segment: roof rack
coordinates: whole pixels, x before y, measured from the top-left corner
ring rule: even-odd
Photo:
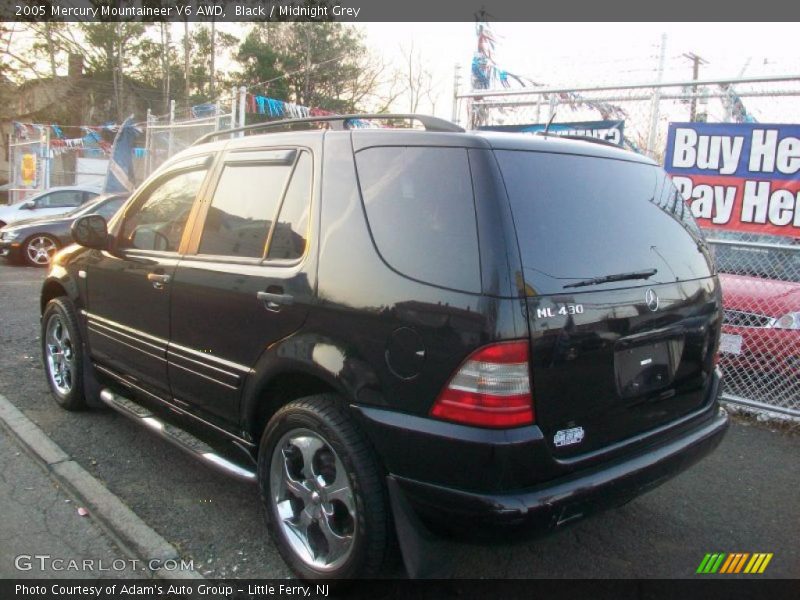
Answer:
[[[622,149],[622,147],[615,143],[603,139],[590,136],[575,134],[557,134],[545,133],[541,131],[537,131],[535,134],[545,137],[551,137],[562,138],[581,141]]]
[[[233,133],[258,131],[268,129],[288,127],[296,124],[307,123],[328,122],[332,124],[334,129],[346,129],[345,125],[348,121],[373,119],[401,119],[418,121],[425,127],[426,131],[437,132],[454,132],[461,133],[466,132],[463,128],[447,120],[425,115],[409,114],[350,114],[346,115],[329,115],[314,117],[287,119],[222,130],[203,135],[191,145],[201,144],[216,137]]]

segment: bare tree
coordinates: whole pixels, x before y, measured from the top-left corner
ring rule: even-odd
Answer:
[[[415,49],[413,40],[407,49],[401,45],[401,50],[404,57],[404,66],[403,79],[407,92],[409,110],[412,114],[418,112],[419,106],[422,99],[426,98],[430,101],[433,96],[435,87],[433,74],[424,65],[424,61],[420,52]]]

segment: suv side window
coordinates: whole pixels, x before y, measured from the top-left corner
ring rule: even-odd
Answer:
[[[198,250],[199,254],[261,259],[264,255],[269,231],[278,208],[291,168],[291,164],[238,163],[234,162],[225,165],[219,179],[204,225]]]
[[[481,287],[476,217],[470,170],[466,149],[441,147],[375,147],[359,151],[356,158],[363,200],[372,236],[379,252],[388,265],[404,275],[427,283],[458,290],[478,293]]]
[[[294,260],[302,257],[306,249],[310,209],[310,198],[312,186],[312,161],[309,152],[302,152],[299,156],[292,178],[283,201],[270,243],[267,259],[274,260]]]
[[[177,251],[190,211],[207,171],[204,169],[180,172],[169,175],[147,191],[126,216],[119,242],[119,247],[161,251]]]

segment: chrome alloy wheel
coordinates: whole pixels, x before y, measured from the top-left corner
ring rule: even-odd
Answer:
[[[279,527],[295,554],[310,567],[319,571],[332,571],[344,563],[352,552],[357,531],[357,516],[354,494],[342,462],[328,442],[318,434],[307,429],[293,429],[283,435],[273,452],[270,468],[270,482],[271,498],[275,505]]]
[[[60,315],[54,313],[49,319],[46,326],[46,336],[45,343],[48,374],[53,385],[59,394],[66,395],[71,391],[73,383],[74,361],[74,352],[69,332]]]
[[[36,236],[27,242],[25,246],[25,250],[27,257],[31,263],[38,265],[48,265],[52,257],[58,250],[57,244],[48,236]]]

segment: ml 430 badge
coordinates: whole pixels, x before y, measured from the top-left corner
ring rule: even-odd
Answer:
[[[582,304],[565,304],[558,307],[546,307],[537,309],[537,318],[550,318],[558,315],[565,316],[567,315],[584,314],[584,308]]]

